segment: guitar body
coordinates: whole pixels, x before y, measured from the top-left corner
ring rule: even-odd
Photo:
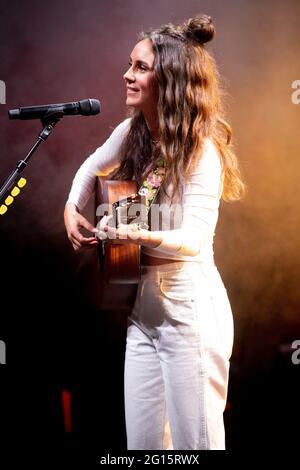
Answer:
[[[107,284],[137,284],[140,277],[140,247],[135,244],[122,244],[115,240],[101,242],[99,252],[99,260],[100,268],[103,274],[104,279]],[[127,181],[105,180],[99,178],[96,194],[97,214],[99,217],[105,213],[112,214],[112,207],[115,202],[128,197],[137,192],[136,181]]]

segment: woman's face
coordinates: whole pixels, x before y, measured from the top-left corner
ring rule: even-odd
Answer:
[[[150,39],[144,39],[136,44],[131,54],[129,63],[130,67],[124,75],[123,77],[126,83],[127,89],[127,95],[126,104],[135,108],[141,111],[146,115],[157,112],[158,90],[157,82],[155,78],[154,65],[155,58],[152,47],[152,43]]]

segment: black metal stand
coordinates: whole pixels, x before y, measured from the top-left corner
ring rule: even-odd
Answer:
[[[38,139],[32,147],[26,156],[23,160],[19,160],[17,163],[16,169],[10,174],[3,185],[0,190],[0,204],[1,204],[17,181],[21,172],[26,168],[28,162],[32,155],[42,142],[45,142],[51,133],[54,127],[59,121],[61,117],[54,116],[50,116],[45,120],[41,120],[43,126],[44,126],[42,130],[39,134]]]

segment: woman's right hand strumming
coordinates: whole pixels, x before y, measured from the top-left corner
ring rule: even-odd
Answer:
[[[80,229],[83,228],[87,230],[92,233],[96,233],[97,229],[84,217],[80,214],[75,204],[69,203],[65,206],[64,215],[64,221],[68,237],[75,251],[82,249],[93,248],[98,244],[97,238],[94,236],[89,237],[85,237],[81,234]]]

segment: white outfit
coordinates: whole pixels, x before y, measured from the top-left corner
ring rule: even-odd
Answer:
[[[173,448],[177,450],[223,449],[225,445],[223,415],[226,402],[229,364],[233,339],[233,327],[231,310],[226,291],[214,262],[213,253],[213,238],[218,216],[219,203],[222,192],[222,177],[220,159],[212,142],[207,140],[200,160],[188,179],[182,183],[172,205],[166,196],[161,195],[159,203],[170,206],[170,216],[166,221],[163,216],[157,228],[162,236],[162,243],[156,248],[141,247],[144,252],[152,256],[172,259],[178,261],[156,266],[144,266],[134,307],[129,320],[125,367],[125,406],[128,449],[161,449],[166,447],[164,436],[165,423],[169,420]],[[96,176],[106,176],[119,166],[121,145],[130,127],[130,119],[126,119],[116,128],[108,140],[85,161],[75,176],[68,201],[76,204],[80,211],[93,192]],[[178,218],[178,208],[182,209]],[[171,192],[171,185],[166,192]]]

